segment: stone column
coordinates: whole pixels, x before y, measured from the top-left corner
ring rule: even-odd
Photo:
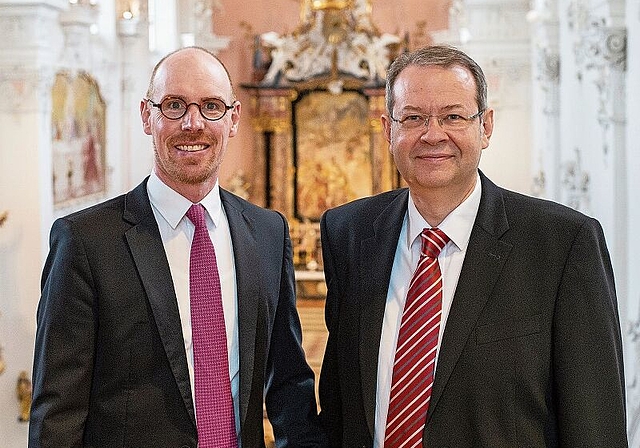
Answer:
[[[549,199],[558,200],[560,196],[559,168],[560,164],[559,78],[560,64],[557,6],[557,0],[535,0],[527,17],[531,23],[532,45],[532,169],[533,179],[532,194]]]
[[[640,275],[640,231],[640,201],[637,196],[640,189],[640,151],[638,145],[640,141],[640,81],[640,20],[640,0],[626,1],[626,21],[628,29],[627,37],[626,106],[626,135],[624,179],[627,189],[627,219],[623,221],[626,228],[626,260],[627,266],[625,278],[617,274],[618,283],[626,290],[626,303],[622,314],[625,348],[625,372],[627,387],[627,406],[630,448],[640,446]]]
[[[68,6],[68,2],[63,0],[19,1],[0,0],[0,27],[3,31],[0,44],[0,127],[2,134],[0,141],[0,213],[7,211],[7,218],[0,230],[0,340],[3,346],[6,369],[0,378],[0,427],[2,431],[2,445],[8,448],[18,448],[26,445],[28,426],[17,419],[19,408],[16,399],[16,382],[21,371],[31,372],[35,326],[35,312],[39,295],[39,284],[41,264],[48,247],[47,235],[53,215],[53,206],[51,157],[51,91],[55,63],[60,55],[63,41],[58,24],[59,12]]]

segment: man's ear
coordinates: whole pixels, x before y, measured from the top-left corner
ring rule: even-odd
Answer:
[[[392,122],[390,118],[387,114],[383,114],[380,119],[386,140],[390,143],[391,141],[391,128]]]
[[[231,109],[231,116],[232,124],[229,135],[230,137],[234,137],[237,134],[238,130],[241,113],[241,105],[240,101],[236,100],[233,104],[233,109]]]
[[[149,101],[143,99],[140,103],[140,113],[143,127],[143,131],[148,135],[151,135],[151,124],[150,122],[151,118],[151,114],[149,105]]]
[[[489,142],[493,132],[494,124],[494,109],[489,108],[482,114],[482,124],[481,131],[482,149],[489,147]]]

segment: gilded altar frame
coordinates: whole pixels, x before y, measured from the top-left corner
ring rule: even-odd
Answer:
[[[254,36],[254,46],[252,83],[241,86],[251,95],[251,114],[255,137],[255,164],[259,174],[252,182],[251,198],[283,213],[289,219],[297,279],[301,287],[306,282],[315,287],[323,287],[319,223],[322,214],[325,210],[356,199],[398,187],[400,183],[379,118],[385,111],[385,78],[389,62],[406,47],[407,42],[398,36],[380,32],[372,21],[370,0],[302,0],[301,5],[301,22],[293,32],[282,35],[270,32]],[[314,295],[323,295],[319,290]]]
[[[319,219],[325,210],[355,199],[399,187],[399,178],[379,119],[385,108],[383,88],[352,88],[348,86],[336,93],[321,84],[290,87],[267,87],[255,85],[242,85],[251,95],[252,123],[255,134],[255,158],[260,179],[256,179],[256,185],[263,185],[264,192],[253,192],[256,197],[264,194],[264,205],[281,212],[290,220],[296,268],[308,271],[320,270],[322,266],[319,237]]]
[[[252,125],[255,133],[254,149],[259,170],[262,174],[264,187],[264,205],[280,211],[289,219],[318,221],[321,213],[326,209],[357,198],[396,188],[400,183],[379,118],[385,110],[383,88],[347,89],[335,95],[324,89],[268,88],[259,86],[243,85],[251,94]],[[326,192],[336,192],[311,211],[300,202],[301,182],[319,183]],[[311,174],[310,163],[319,164],[319,174]],[[320,175],[334,170],[340,171],[339,175]]]

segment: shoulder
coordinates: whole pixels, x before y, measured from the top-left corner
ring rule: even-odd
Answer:
[[[545,235],[550,238],[574,238],[577,233],[586,229],[592,229],[588,232],[597,235],[602,235],[602,229],[600,223],[594,218],[567,206],[551,200],[526,195],[497,186],[485,178],[483,182],[483,191],[478,218],[478,222],[486,224],[500,215],[499,209],[503,209],[509,230],[532,236]]]
[[[556,223],[563,225],[572,224],[581,225],[586,222],[594,219],[579,211],[557,202],[550,200],[526,195],[516,192],[508,190],[504,190],[503,196],[505,205],[510,221],[531,221],[535,223],[545,223],[549,224]]]
[[[393,204],[399,203],[399,205],[406,207],[408,196],[408,189],[402,188],[385,192],[375,195],[358,199],[328,210],[323,215],[323,219],[333,221],[343,221],[362,220],[370,222],[386,210]]]
[[[128,192],[59,218],[54,223],[51,229],[72,228],[77,232],[83,231],[93,234],[105,233],[112,229],[122,230],[152,215],[152,211],[147,192],[146,179],[134,189]]]
[[[54,227],[66,226],[78,229],[84,229],[96,231],[107,226],[116,219],[121,222],[124,205],[124,195],[116,197],[94,205],[80,210],[59,218],[54,223]]]
[[[328,210],[322,215],[320,229],[326,240],[330,236],[341,241],[357,240],[362,235],[368,235],[380,232],[386,233],[399,231],[407,208],[408,194],[408,189],[399,189],[356,200]]]
[[[286,218],[278,211],[262,207],[255,204],[233,193],[221,188],[220,195],[227,214],[236,213],[251,221],[258,221],[262,225],[271,225],[280,227],[286,224]]]

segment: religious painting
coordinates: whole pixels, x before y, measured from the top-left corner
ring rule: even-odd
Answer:
[[[95,197],[103,195],[106,191],[106,175],[105,134],[106,108],[97,82],[89,75],[83,72],[74,75],[61,71],[56,76],[52,91],[53,185],[54,207],[60,208]]]
[[[345,91],[338,95],[325,91],[312,91],[301,96],[294,105],[294,118],[295,211],[296,219],[318,221],[325,210],[355,199],[373,194],[373,169],[371,137],[369,126],[369,107],[367,98],[358,91]]]

